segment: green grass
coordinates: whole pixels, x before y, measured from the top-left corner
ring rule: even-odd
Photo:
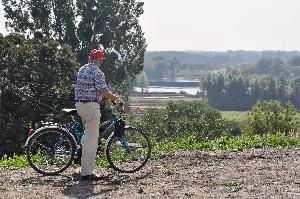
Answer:
[[[16,155],[11,156],[13,157],[3,158],[0,160],[0,168],[11,168],[20,167],[29,166],[29,163],[28,163],[25,155],[18,156]]]
[[[242,124],[246,122],[247,118],[247,112],[249,111],[220,111],[223,119],[228,120],[226,121],[230,121],[235,120],[241,123]],[[296,117],[297,127],[300,128],[300,112],[297,112],[295,116]]]
[[[235,120],[241,122],[242,122],[246,121],[247,117],[247,112],[249,111],[220,111],[222,116],[223,119],[224,117],[224,119],[229,121],[231,120]],[[300,119],[300,114],[299,117]]]
[[[297,128],[300,128],[300,113],[298,112],[297,111],[296,116]]]
[[[160,159],[165,157],[168,155],[168,151],[172,149],[200,150],[238,150],[240,151],[253,148],[279,147],[297,146],[300,145],[300,136],[294,136],[272,135],[268,134],[261,136],[256,136],[238,137],[234,138],[226,136],[221,137],[214,140],[202,141],[197,141],[193,138],[179,139],[175,141],[166,141],[155,143],[152,148],[152,155],[153,159]],[[29,166],[25,155],[19,156],[14,155],[14,156],[8,158],[4,158],[0,160],[0,168],[13,168],[20,167]],[[96,163],[106,168],[108,165],[107,161],[104,156],[98,157]]]
[[[199,150],[212,150],[210,151],[219,150],[240,151],[248,149],[256,148],[279,147],[297,146],[300,145],[300,137],[293,136],[273,135],[268,134],[263,136],[249,136],[245,137],[233,138],[226,136],[221,137],[214,140],[197,142],[195,139],[191,138],[183,139],[179,139],[175,141],[166,141],[158,143],[153,149],[154,159],[159,159],[164,157],[167,155],[167,151],[171,149],[176,149]]]

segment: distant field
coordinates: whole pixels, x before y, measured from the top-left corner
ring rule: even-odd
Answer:
[[[220,111],[222,116],[225,120],[236,120],[242,122],[246,121],[247,117],[247,112],[249,111]],[[296,118],[299,128],[300,126],[300,112],[297,112],[296,114]]]
[[[220,111],[222,115],[222,117],[226,120],[236,120],[241,122],[246,121],[247,117],[247,111]]]

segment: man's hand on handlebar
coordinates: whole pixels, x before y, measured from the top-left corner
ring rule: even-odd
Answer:
[[[122,100],[120,96],[114,94],[109,91],[104,91],[101,93],[102,97],[112,100],[112,102],[117,104],[118,105],[124,106],[122,105],[124,105],[124,101]]]
[[[119,106],[123,106],[124,105],[124,101],[119,97],[115,100],[115,103]]]

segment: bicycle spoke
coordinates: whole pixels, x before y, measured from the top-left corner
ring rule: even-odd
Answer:
[[[66,132],[62,133],[62,129],[58,129],[48,128],[50,129],[45,129],[38,134],[31,138],[28,145],[27,156],[29,163],[37,172],[48,175],[52,175],[60,173],[64,170],[71,164],[74,157],[75,152],[76,148],[74,139]]]
[[[119,138],[115,136],[110,139],[109,141],[106,153],[107,153],[108,160],[112,168],[118,171],[131,173],[136,171],[142,168],[146,163],[150,157],[151,148],[150,143],[147,137],[141,132],[136,129],[127,129],[124,134],[124,137]]]

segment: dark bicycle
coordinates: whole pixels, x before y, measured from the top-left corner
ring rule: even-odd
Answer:
[[[67,126],[55,124],[48,125],[35,130],[33,134],[29,137],[25,145],[27,158],[30,165],[35,171],[44,175],[56,175],[66,170],[73,162],[75,157],[80,158],[80,142],[83,135],[83,130],[80,119],[77,113],[76,109],[63,109],[63,111],[69,119]],[[104,151],[110,167],[119,172],[132,173],[138,171],[146,164],[150,157],[151,151],[151,145],[148,137],[145,133],[134,127],[125,125],[124,116],[124,110],[123,106],[114,106],[112,116],[110,120],[99,125],[99,145],[103,139],[106,140]],[[100,144],[98,149],[101,150]]]

